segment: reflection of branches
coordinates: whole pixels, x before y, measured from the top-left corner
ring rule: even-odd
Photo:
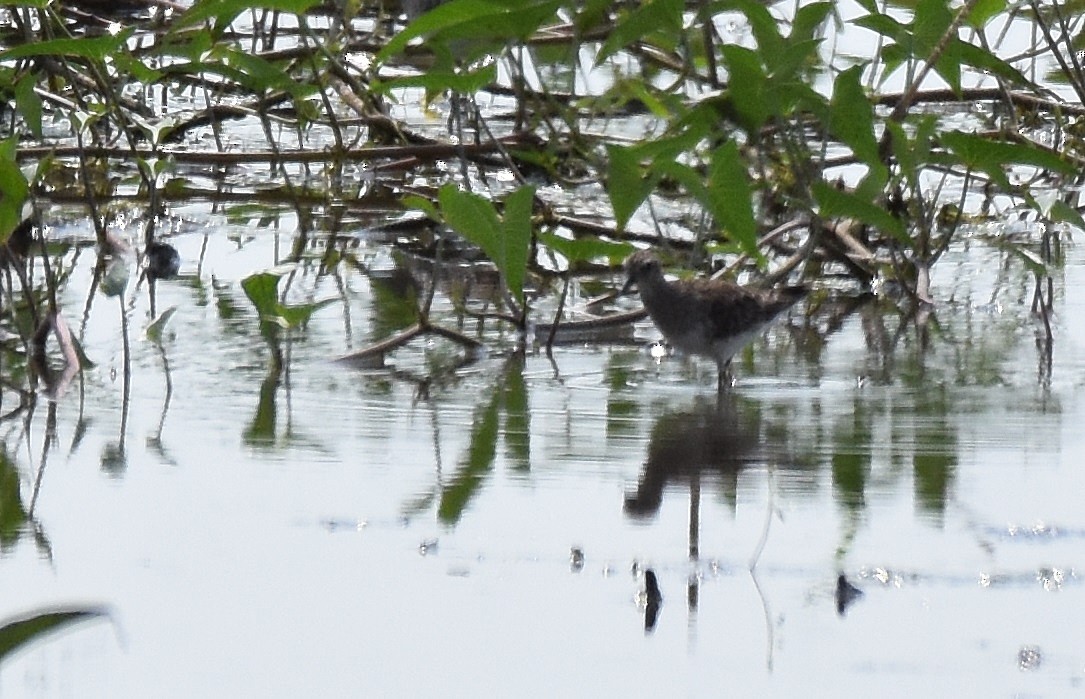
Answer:
[[[163,458],[166,458],[165,450],[162,441],[162,434],[164,425],[171,401],[173,387],[170,368],[168,357],[164,347],[160,342],[156,342],[155,344],[161,357],[165,379],[165,396],[159,421],[155,433],[147,439],[148,445],[155,449]],[[172,463],[172,459],[166,459]]]
[[[122,395],[121,418],[118,441],[112,444],[108,444],[104,447],[101,459],[101,465],[103,469],[117,476],[127,468],[126,449],[126,439],[127,425],[130,403],[131,373],[131,359],[128,317],[124,303],[125,299],[124,294],[119,294],[118,299],[121,318],[122,342]]]
[[[73,342],[69,328],[60,315],[51,311],[38,327],[33,337],[33,345],[32,364],[37,373],[45,380],[47,393],[53,401],[61,397],[80,368],[80,359]],[[60,375],[55,375],[48,366],[45,349],[47,340],[50,333],[54,336],[64,359],[64,367]]]
[[[466,349],[466,362],[472,362],[481,356],[483,347],[481,342],[456,330],[432,323],[430,319],[430,310],[435,291],[439,281],[439,273],[441,266],[440,253],[442,246],[439,240],[429,287],[421,305],[416,310],[416,322],[406,329],[372,345],[339,357],[337,361],[364,368],[382,367],[385,355],[409,342],[416,337],[429,334],[434,334],[453,341]]]

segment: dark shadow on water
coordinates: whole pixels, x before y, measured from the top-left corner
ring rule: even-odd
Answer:
[[[625,512],[637,520],[649,520],[657,514],[662,502],[664,492],[668,487],[683,486],[689,489],[694,498],[699,498],[702,481],[706,479],[733,503],[739,474],[747,465],[766,463],[784,452],[763,439],[762,418],[758,405],[728,392],[716,399],[698,398],[691,408],[662,414],[656,421],[651,433],[646,462],[635,491],[627,494],[624,505]]]

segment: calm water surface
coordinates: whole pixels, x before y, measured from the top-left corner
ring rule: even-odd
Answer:
[[[264,386],[268,353],[239,279],[272,266],[291,241],[265,228],[185,227],[173,240],[184,256],[183,278],[157,285],[156,309],[176,308],[160,347],[144,335],[150,322],[148,290],[131,279],[125,299],[132,335],[132,391],[125,423],[120,302],[96,292],[84,325],[93,255],[76,266],[61,303],[96,367],[56,403],[55,437],[47,436],[49,405],[41,398],[30,419],[2,422],[5,478],[19,482],[0,556],[4,616],[79,604],[106,605],[111,618],[81,624],[18,652],[0,664],[0,697],[374,696],[832,694],[877,690],[881,695],[1060,696],[1080,690],[1085,670],[1085,604],[1079,570],[1085,550],[1085,433],[1083,255],[1074,249],[1060,286],[1051,371],[1036,345],[1028,274],[981,245],[949,257],[936,268],[937,314],[922,331],[876,303],[836,317],[795,315],[737,362],[738,386],[727,400],[716,402],[714,366],[672,358],[656,363],[644,348],[657,336],[650,324],[637,325],[635,343],[572,345],[521,359],[498,353],[446,375],[423,395],[416,380],[457,360],[456,348],[420,339],[391,358],[398,373],[351,369],[329,360],[381,336],[377,290],[358,272],[342,272],[347,304],[327,306],[291,345],[290,372],[279,387]],[[653,627],[647,631],[640,570],[654,568],[664,597]],[[296,280],[300,296],[336,297],[337,284],[308,272]],[[841,572],[863,593],[840,613],[833,595]]]

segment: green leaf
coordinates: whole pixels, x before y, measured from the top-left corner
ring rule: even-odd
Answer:
[[[270,272],[259,272],[251,275],[243,279],[241,284],[244,291],[257,310],[261,318],[270,318],[278,315],[279,304],[277,287],[281,275]]]
[[[475,93],[497,82],[497,63],[489,63],[477,69],[468,71],[456,70],[430,70],[423,73],[399,77],[380,83],[379,88],[383,92],[393,89],[409,87],[420,87],[425,89],[427,95],[435,95],[448,91],[466,95]]]
[[[1056,200],[1052,205],[1049,214],[1052,221],[1069,223],[1075,226],[1080,230],[1085,231],[1085,221],[1079,211],[1061,200]]]
[[[903,223],[883,208],[854,194],[838,189],[824,180],[816,181],[812,188],[820,209],[819,213],[824,218],[848,217],[853,218],[876,229],[893,236],[899,241],[907,245],[911,244]]]
[[[510,0],[451,0],[418,17],[388,42],[373,59],[379,64],[400,53],[415,39],[425,39],[425,45],[433,50],[442,46],[463,62],[468,62],[485,53],[494,52],[508,41],[527,38],[546,21],[553,18],[563,0],[536,0],[529,2]]]
[[[442,215],[451,228],[482,249],[489,259],[496,265],[503,276],[508,290],[518,302],[523,303],[523,283],[526,272],[532,229],[531,216],[534,187],[521,187],[506,198],[505,218],[499,217],[493,204],[488,200],[478,195],[460,190],[456,185],[449,183],[440,188],[438,198]]]
[[[757,226],[753,211],[752,191],[746,166],[734,141],[727,141],[712,153],[707,185],[707,205],[717,223],[726,228],[732,239],[739,243],[745,252],[755,257],[759,255],[757,247]]]
[[[1034,84],[1017,69],[989,51],[970,43],[954,37],[951,41],[953,57],[963,64],[982,71],[988,72],[1013,84],[1021,86],[1030,86]]]
[[[100,61],[118,52],[122,52],[122,48],[135,31],[135,27],[127,27],[116,35],[105,35],[98,37],[69,38],[55,39],[19,45],[0,51],[0,61],[33,56],[63,56],[84,58]]]
[[[606,187],[616,219],[616,227],[619,231],[624,230],[630,219],[647,198],[654,186],[654,180],[647,176],[636,151],[629,147],[614,145],[607,146],[608,159]]]
[[[0,627],[0,662],[15,651],[28,644],[65,627],[79,622],[109,616],[105,610],[96,608],[77,608],[52,610],[9,621]]]
[[[611,241],[592,236],[587,236],[579,238],[567,238],[548,232],[542,232],[538,234],[539,242],[568,260],[571,264],[599,259],[606,259],[608,263],[613,264],[622,260],[634,251],[635,247],[631,243]]]
[[[161,313],[148,327],[146,331],[147,338],[156,344],[160,344],[162,340],[164,328],[167,323],[177,310],[177,306],[172,306]]]
[[[220,32],[230,25],[239,14],[250,9],[265,9],[301,15],[319,3],[320,0],[199,0],[171,24],[171,32],[203,22],[210,19],[215,20],[215,30]]]
[[[8,139],[0,142],[0,246],[5,242],[22,220],[22,209],[29,195],[29,184],[25,175],[18,165],[16,158],[19,134],[15,133]]]
[[[15,93],[16,107],[27,126],[35,137],[40,139],[42,135],[42,100],[35,91],[38,80],[37,73],[27,73],[18,80],[15,86]]]
[[[242,280],[241,285],[246,294],[257,310],[263,324],[269,324],[286,329],[297,327],[306,324],[314,312],[333,302],[334,298],[318,302],[284,305],[278,299],[278,284],[282,274],[272,270],[253,274]]]
[[[874,133],[874,110],[860,83],[863,67],[858,65],[839,74],[835,81],[830,107],[831,121],[828,126],[832,134],[849,146],[860,161],[869,165],[880,164],[877,139]]]
[[[834,4],[829,2],[816,2],[803,5],[796,11],[793,21],[789,38],[791,42],[813,39],[815,34],[822,26],[833,9]]]
[[[649,0],[638,5],[630,12],[619,20],[600,49],[595,61],[597,66],[617,52],[641,39],[649,34],[660,30],[674,32],[680,31],[682,27],[682,13],[685,5],[682,0]]]
[[[905,44],[910,43],[911,37],[908,26],[885,14],[878,13],[863,16],[852,21],[853,25],[871,30],[899,44]]]
[[[234,80],[248,89],[258,92],[279,90],[297,95],[313,92],[312,86],[299,82],[295,78],[266,59],[234,47],[218,44],[206,57],[203,63],[192,67],[207,72],[216,73]]]
[[[523,285],[527,269],[533,231],[532,219],[535,190],[533,186],[522,186],[506,198],[503,216],[503,232],[504,274],[510,290],[519,303],[524,304]]]
[[[1065,174],[1074,174],[1077,170],[1071,163],[1062,159],[1057,153],[1043,149],[1029,142],[1001,141],[975,134],[958,131],[951,131],[940,134],[940,140],[966,168],[983,172],[1006,192],[1012,192],[1013,188],[1006,175],[1006,169],[1014,165],[1028,165]],[[1023,193],[1026,198],[1031,198],[1027,191]]]
[[[1004,11],[1008,5],[1007,0],[979,0],[972,5],[972,9],[966,20],[967,24],[976,29],[981,29],[993,18]]]
[[[930,54],[946,33],[952,23],[954,16],[946,0],[919,0],[916,5],[913,23],[913,30],[915,42],[915,54],[917,58],[927,59]]]
[[[764,126],[772,112],[766,94],[766,77],[759,54],[749,49],[728,43],[720,47],[729,75],[728,85],[734,112],[739,122],[752,140],[760,139],[760,129]]]

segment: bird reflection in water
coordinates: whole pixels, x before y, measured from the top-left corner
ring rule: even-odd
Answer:
[[[627,493],[623,510],[632,518],[646,521],[655,517],[661,506],[665,489],[676,486],[688,488],[690,494],[689,519],[689,558],[693,563],[699,560],[699,517],[702,480],[716,486],[733,502],[735,498],[739,473],[749,464],[765,463],[772,451],[762,438],[761,417],[756,405],[743,401],[734,394],[724,392],[714,400],[700,399],[690,409],[667,413],[659,417],[651,432],[646,461],[635,491]],[[687,602],[690,612],[698,607],[699,577],[695,571],[690,577],[687,588]]]
[[[635,492],[627,494],[624,506],[625,513],[636,519],[650,519],[656,515],[661,505],[664,491],[668,486],[685,485],[699,490],[702,475],[719,481],[726,492],[733,497],[739,473],[748,463],[764,462],[765,451],[760,441],[760,415],[755,409],[739,403],[735,395],[726,394],[715,400],[698,400],[691,409],[667,413],[658,418],[651,432],[646,462]]]

